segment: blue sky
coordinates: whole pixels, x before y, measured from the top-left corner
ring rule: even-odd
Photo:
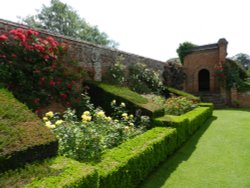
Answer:
[[[249,24],[250,12],[247,0],[231,0],[229,1],[223,0],[138,0],[60,0],[70,5],[88,22],[92,25],[97,25],[100,30],[106,32],[109,36],[120,44],[119,49],[124,51],[163,61],[177,56],[176,49],[181,42],[188,41],[198,45],[213,43],[217,42],[222,37],[228,39],[228,58],[238,53],[246,53],[250,54],[250,28]],[[0,18],[14,21],[18,21],[17,16],[23,17],[27,15],[31,15],[36,13],[35,9],[40,9],[43,4],[48,5],[51,0],[8,0],[2,2],[0,10]]]

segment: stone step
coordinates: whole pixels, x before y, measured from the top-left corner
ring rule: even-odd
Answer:
[[[225,108],[227,107],[224,101],[219,93],[199,93],[195,95],[200,97],[202,102],[208,102],[213,103],[215,108]]]

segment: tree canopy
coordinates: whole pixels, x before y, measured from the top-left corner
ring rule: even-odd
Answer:
[[[22,19],[22,22],[32,27],[44,29],[64,35],[72,37],[90,42],[101,45],[115,48],[118,44],[118,43],[110,39],[106,33],[100,32],[97,26],[92,26],[85,21],[72,7],[64,3],[59,0],[51,0],[51,4],[48,6],[43,5],[36,15],[28,16]]]
[[[241,53],[240,53],[236,54],[236,55],[232,57],[232,59],[238,62],[246,69],[249,67],[250,63],[250,56],[247,54]]]
[[[179,46],[176,51],[182,64],[184,63],[184,60],[185,56],[189,54],[191,49],[197,46],[198,45],[193,44],[189,42],[186,42],[179,44]]]

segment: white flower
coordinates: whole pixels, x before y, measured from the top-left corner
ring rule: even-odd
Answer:
[[[126,104],[122,102],[120,106],[122,107],[126,107]]]
[[[49,119],[47,117],[43,117],[43,121],[47,121]]]
[[[116,104],[116,100],[114,100],[110,103],[115,104]]]

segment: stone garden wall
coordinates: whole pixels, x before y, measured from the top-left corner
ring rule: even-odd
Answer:
[[[128,65],[139,62],[147,65],[151,68],[158,71],[163,72],[163,67],[165,63],[163,62],[148,58],[129,53],[122,51],[101,46],[97,45],[84,41],[79,40],[61,35],[49,32],[45,30],[38,30],[42,35],[47,36],[51,36],[57,40],[61,42],[66,42],[69,46],[69,59],[74,60],[79,62],[81,67],[89,73],[90,77],[96,80],[101,80],[103,74],[108,71],[110,66],[115,63],[117,56],[123,56],[125,65]],[[19,28],[28,29],[29,27],[25,25],[21,24],[0,19],[0,34],[5,33],[12,29]]]

